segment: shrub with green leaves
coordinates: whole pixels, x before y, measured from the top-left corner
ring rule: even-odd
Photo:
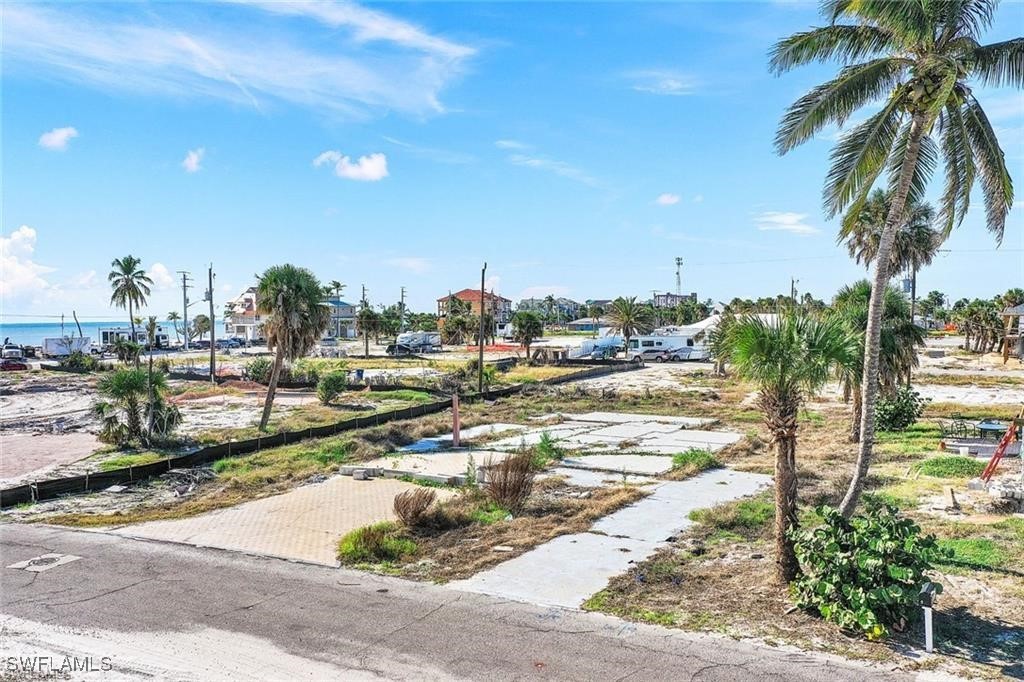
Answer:
[[[338,557],[344,564],[357,564],[393,562],[415,552],[417,548],[416,543],[402,534],[402,530],[395,522],[382,522],[354,530],[343,536],[338,545]]]
[[[944,478],[973,478],[981,475],[986,465],[984,461],[962,456],[937,456],[925,460],[917,464],[916,468],[922,475]]]
[[[266,384],[269,382],[273,366],[272,360],[266,358],[256,358],[246,363],[243,369],[242,376],[245,380]]]
[[[888,396],[880,396],[877,401],[875,415],[877,429],[881,431],[902,431],[913,424],[923,413],[927,400],[923,398],[915,391],[905,388],[899,388],[892,394]]]
[[[791,585],[797,606],[819,614],[826,620],[846,629],[862,632],[870,640],[883,639],[891,629],[901,630],[918,612],[920,588],[928,581],[927,573],[934,564],[948,558],[950,552],[940,547],[934,535],[922,535],[920,527],[912,520],[900,516],[894,507],[881,504],[847,520],[836,509],[822,506],[814,511],[824,519],[823,525],[794,533],[795,550],[803,572]]]
[[[320,402],[325,405],[329,404],[340,394],[346,390],[347,386],[347,372],[343,371],[333,371],[326,374],[320,378],[317,384],[317,396]]]
[[[76,350],[60,360],[58,364],[62,368],[90,372],[100,370],[100,363],[91,355]]]

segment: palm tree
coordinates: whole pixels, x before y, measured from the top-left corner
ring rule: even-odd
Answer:
[[[167,321],[171,322],[175,332],[176,338],[176,343],[180,342],[180,336],[178,322],[182,319],[178,312],[172,311],[167,314]]]
[[[136,319],[133,312],[133,308],[140,308],[145,305],[147,296],[151,294],[150,286],[153,282],[141,267],[141,259],[129,255],[122,258],[114,259],[111,264],[112,270],[107,276],[112,288],[111,304],[127,310],[131,324],[132,341],[136,341],[135,334]]]
[[[787,583],[795,578],[799,569],[790,534],[797,526],[797,499],[796,452],[799,408],[805,399],[819,390],[829,379],[835,367],[846,367],[853,361],[857,345],[842,325],[835,320],[810,316],[796,308],[783,311],[775,322],[766,322],[753,315],[745,315],[728,326],[722,346],[737,375],[758,384],[759,390],[758,402],[776,445],[775,484],[775,507],[776,576],[780,582]]]
[[[891,252],[890,273],[906,271],[910,274],[911,286],[910,315],[913,320],[917,309],[916,276],[921,268],[931,264],[943,239],[942,235],[931,227],[934,217],[934,210],[929,203],[917,202],[906,208],[906,218],[900,223]],[[871,194],[852,224],[850,232],[847,236],[847,248],[856,262],[869,266],[877,255],[882,231],[891,200],[891,192],[877,188]]]
[[[337,280],[331,280],[326,286],[325,288],[336,297],[340,298],[341,293],[344,289],[346,285]]]
[[[99,393],[110,400],[112,404],[124,414],[128,439],[143,440],[142,417],[142,402],[149,390],[150,383],[145,372],[137,368],[122,368],[103,376],[97,385]],[[97,404],[97,413],[103,412],[109,414],[111,405],[106,403]]]
[[[557,302],[555,298],[551,293],[544,298],[544,303],[547,314],[547,318],[549,322],[555,321],[557,324],[556,307]]]
[[[840,509],[846,518],[852,515],[863,488],[873,451],[883,295],[889,279],[890,254],[907,205],[923,199],[930,178],[941,157],[945,164],[946,182],[939,204],[938,224],[944,237],[964,219],[975,178],[980,179],[989,230],[1001,241],[1007,214],[1013,202],[1012,184],[999,143],[987,116],[966,81],[971,77],[988,86],[1024,86],[1024,37],[981,47],[977,38],[990,25],[998,0],[966,0],[954,2],[871,0],[824,0],[823,7],[828,25],[792,35],[776,44],[771,56],[771,68],[777,74],[811,62],[839,59],[845,64],[836,78],[812,89],[789,108],[778,130],[775,144],[780,153],[787,153],[830,124],[844,125],[857,110],[881,101],[881,109],[843,135],[834,149],[824,191],[826,213],[830,218],[848,209],[841,233],[847,234],[879,177],[886,171],[892,198],[881,233],[874,268],[865,347],[861,440],[855,474]]]
[[[644,304],[638,302],[635,296],[630,298],[618,297],[613,301],[607,314],[610,323],[614,331],[623,335],[625,344],[628,349],[630,339],[635,335],[649,333],[653,327],[652,315],[649,307]]]
[[[885,291],[879,362],[879,383],[883,392],[891,394],[904,379],[909,384],[912,371],[919,364],[917,348],[924,346],[925,331],[911,321],[909,308],[906,299],[898,290],[890,286]],[[851,442],[859,442],[862,413],[863,348],[872,285],[866,280],[861,280],[853,284],[842,288],[833,300],[831,316],[841,322],[856,341],[858,355],[849,366],[840,367],[840,381],[845,400],[853,402],[853,418],[850,437]]]
[[[149,316],[146,324],[147,340],[149,348],[148,367],[148,377],[147,381],[148,389],[147,431],[151,436],[153,432],[153,423],[155,415],[155,408],[156,400],[153,379],[153,359],[157,328],[157,320],[156,316]]]
[[[998,302],[1002,309],[1005,309],[1015,307],[1024,304],[1024,289],[1018,287],[1009,289],[1003,294],[998,297]]]
[[[535,312],[529,311],[519,311],[513,316],[511,321],[514,328],[515,340],[524,346],[527,363],[530,359],[530,347],[536,338],[543,336],[544,327],[541,319]]]
[[[291,362],[306,355],[320,339],[330,322],[330,310],[322,303],[322,286],[310,270],[289,264],[269,267],[258,279],[256,305],[258,314],[265,317],[264,327],[269,349],[277,348],[265,403],[259,426],[261,432],[266,429],[284,360]]]
[[[369,354],[368,350],[370,334],[375,334],[379,333],[380,323],[380,317],[370,306],[365,306],[357,313],[356,322],[357,331],[364,337],[364,358],[368,358]]]

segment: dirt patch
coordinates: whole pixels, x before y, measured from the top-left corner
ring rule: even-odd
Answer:
[[[3,432],[3,453],[0,457],[0,486],[5,487],[19,485],[25,482],[49,477],[50,473],[62,465],[75,462],[87,457],[101,445],[95,434],[85,431],[77,431],[61,434],[43,434]]]

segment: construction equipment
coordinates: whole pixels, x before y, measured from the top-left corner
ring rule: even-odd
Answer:
[[[1018,437],[1018,433],[1024,424],[1024,405],[1015,419],[1011,420],[1006,432],[1000,441],[980,478],[987,483],[990,481],[1008,448],[1011,443],[1016,441]]]

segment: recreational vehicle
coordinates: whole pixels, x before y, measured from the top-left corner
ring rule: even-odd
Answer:
[[[112,345],[118,339],[122,339],[133,340],[144,347],[148,346],[149,341],[147,331],[143,328],[136,327],[135,331],[134,340],[132,337],[132,329],[124,327],[118,327],[114,328],[99,328],[99,343],[102,348],[106,348]],[[168,334],[163,330],[161,326],[157,326],[154,348],[168,348],[170,344]]]

